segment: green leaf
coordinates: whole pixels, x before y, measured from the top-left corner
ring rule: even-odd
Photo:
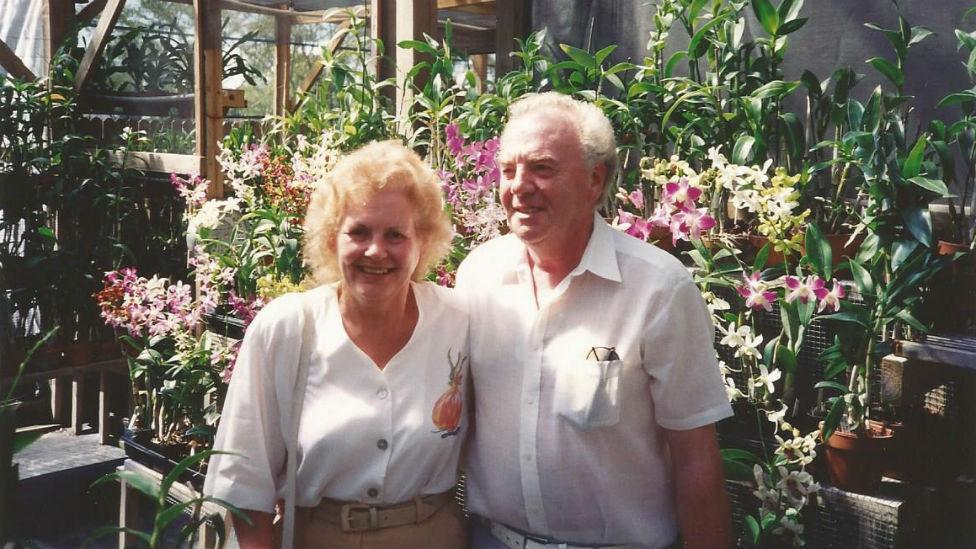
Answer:
[[[760,458],[755,454],[747,450],[732,448],[723,448],[719,450],[723,459],[733,460],[742,462],[755,463],[760,463]]]
[[[753,473],[751,467],[739,461],[726,459],[723,456],[722,464],[725,478],[731,480],[747,481],[753,478]]]
[[[755,98],[763,99],[771,97],[782,97],[791,93],[800,85],[800,81],[788,81],[774,80],[762,86],[754,91],[751,96]]]
[[[783,0],[777,10],[778,15],[780,22],[787,22],[793,20],[798,16],[799,12],[803,5],[804,1],[802,0]]]
[[[918,176],[920,172],[922,162],[924,158],[924,154],[928,144],[928,140],[926,135],[922,134],[918,139],[906,159],[902,168],[902,178],[909,179]]]
[[[858,292],[864,297],[869,299],[875,296],[875,284],[869,271],[859,261],[853,260],[848,261]]]
[[[874,57],[867,60],[868,63],[881,73],[898,88],[904,87],[904,74],[902,70],[885,58],[879,57]]]
[[[906,309],[902,309],[895,315],[897,319],[902,321],[923,333],[927,333],[929,330],[928,326],[927,326],[915,317]]]
[[[772,35],[776,35],[780,22],[779,15],[772,5],[771,0],[752,0],[751,4],[755,15],[757,19],[768,34]]]
[[[213,450],[206,450],[187,457],[181,460],[162,480],[161,484],[161,488],[166,494],[173,483],[177,481],[184,472],[197,463],[207,459],[212,455],[223,454],[230,454],[230,452],[217,451]]]
[[[941,107],[962,103],[966,103],[976,101],[976,93],[972,90],[968,90],[962,92],[952,93],[943,98],[936,106]]]
[[[120,533],[125,533],[140,539],[148,546],[151,546],[152,540],[150,534],[136,530],[132,528],[109,526],[105,526],[97,529],[87,538],[83,544],[83,547],[87,547],[94,540],[110,535],[116,535]]]
[[[750,538],[752,545],[758,545],[761,535],[761,530],[759,525],[755,518],[751,515],[746,515],[743,519],[749,532]]]
[[[767,242],[759,251],[756,256],[754,260],[753,267],[753,271],[758,271],[764,268],[773,247]]]
[[[92,488],[110,481],[117,480],[124,481],[128,486],[136,489],[154,500],[158,500],[160,493],[158,484],[151,478],[132,471],[119,471],[102,476],[91,484]]]
[[[687,50],[688,54],[695,60],[705,53],[705,48],[701,47],[702,42],[707,35],[713,28],[722,23],[728,18],[731,12],[723,12],[722,14],[709,21],[696,31],[689,43]]]
[[[839,397],[835,397],[830,410],[824,421],[822,429],[823,438],[826,442],[830,437],[839,425],[845,411],[846,407],[844,399]]]
[[[665,78],[671,78],[674,68],[681,59],[687,57],[687,51],[679,50],[670,56],[665,66],[664,75]]]
[[[902,217],[906,226],[914,237],[922,244],[927,247],[931,247],[932,239],[932,226],[931,215],[927,209],[916,207],[912,208],[902,209]]]
[[[806,257],[810,262],[815,272],[827,280],[830,280],[832,267],[832,251],[829,242],[827,242],[819,228],[815,223],[808,223],[806,229],[804,242]]]
[[[909,181],[924,189],[939,195],[940,197],[945,198],[953,197],[945,183],[941,180],[933,179],[921,176],[911,177]]]
[[[909,239],[907,240],[900,240],[895,243],[894,242],[891,259],[892,272],[897,272],[904,261],[908,259],[912,253],[919,245],[918,241],[913,239]]]
[[[859,314],[849,311],[844,311],[819,317],[817,318],[828,320],[835,320],[844,322],[857,324],[863,327],[867,327],[867,322]]]
[[[797,358],[794,352],[787,347],[779,344],[776,351],[777,364],[782,368],[784,372],[789,374],[795,372],[797,368]]]
[[[911,28],[911,38],[908,42],[908,48],[922,41],[930,36],[934,34],[934,32],[924,27],[916,26]]]
[[[798,30],[807,22],[807,18],[797,18],[784,23],[779,27],[778,31],[778,35],[783,36],[787,35]]]
[[[425,41],[417,40],[404,40],[397,43],[398,47],[405,49],[413,49],[429,55],[436,56],[436,50]]]
[[[595,69],[599,66],[595,57],[584,50],[567,44],[560,44],[560,48],[574,61],[585,68]]]
[[[594,57],[597,64],[598,65],[602,64],[605,59],[618,47],[616,44],[612,44],[603,48],[595,53]]]
[[[737,140],[734,146],[732,156],[732,162],[741,165],[748,165],[751,158],[751,152],[755,142],[755,138],[749,135],[742,135]]]
[[[831,389],[836,390],[842,393],[848,392],[848,387],[845,385],[838,382],[832,381],[821,381],[816,383],[814,387],[816,389]]]

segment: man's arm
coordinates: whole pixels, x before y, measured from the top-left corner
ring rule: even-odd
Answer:
[[[675,489],[675,500],[680,532],[685,549],[728,549],[731,545],[731,512],[725,487],[723,470],[714,423],[689,430],[665,430],[672,461],[672,473]]]

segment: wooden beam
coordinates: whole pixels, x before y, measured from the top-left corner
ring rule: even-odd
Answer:
[[[274,73],[275,81],[273,114],[278,117],[285,114],[289,105],[289,85],[291,74],[291,54],[290,49],[292,18],[278,14],[275,18],[275,58]],[[283,7],[287,7],[286,3]]]
[[[470,55],[494,53],[496,45],[496,31],[492,29],[476,30],[459,28],[456,26],[452,26],[453,38],[452,49],[465,52]],[[439,30],[438,37],[443,38],[443,25],[439,25]]]
[[[301,11],[287,10],[243,2],[238,0],[219,0],[218,4],[222,10],[249,13],[253,13],[274,16],[283,16],[291,18],[293,24],[302,24],[339,23],[349,18],[348,13],[350,9],[358,17],[365,17],[366,10],[361,6],[345,8],[331,8],[326,10],[312,11]],[[189,5],[193,4],[194,0],[163,0],[169,2]]]
[[[17,79],[34,82],[38,77],[32,72],[6,43],[0,40],[0,65],[6,70],[8,74]]]
[[[301,84],[297,92],[297,97],[308,93],[318,80],[324,68],[324,63],[320,60],[316,60],[310,71]],[[335,53],[341,45],[349,31],[352,22],[348,20],[339,24],[339,27],[328,43],[326,49],[330,55],[335,55]],[[289,111],[293,112],[297,105],[297,101],[289,106]]]
[[[77,14],[76,19],[82,23],[86,23],[95,18],[98,14],[102,12],[106,4],[106,0],[94,0],[87,5]]]
[[[126,0],[108,0],[102,12],[95,30],[92,35],[91,40],[79,65],[78,71],[75,76],[75,90],[79,91],[87,79],[96,59],[102,54]]]
[[[191,174],[195,175],[200,173],[201,157],[193,155],[169,153],[132,151],[126,152],[115,151],[108,153],[109,159],[117,165],[124,163],[125,168],[161,173]]]
[[[494,8],[497,0],[437,0],[437,8],[440,9],[463,8]]]
[[[202,160],[197,172],[210,181],[207,193],[208,198],[222,198],[224,193],[222,177],[216,158],[219,146],[223,138],[223,119],[221,102],[222,66],[221,33],[221,4],[208,0],[193,0],[195,16],[195,110],[197,141],[196,153]]]
[[[515,44],[515,38],[524,39],[529,32],[531,13],[531,0],[496,0],[496,13],[497,21],[496,25],[495,70],[496,77],[510,72],[515,66],[515,59],[510,55]]]

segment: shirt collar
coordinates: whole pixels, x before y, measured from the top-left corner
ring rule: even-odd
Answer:
[[[613,229],[595,212],[593,228],[588,242],[580,261],[574,269],[567,275],[566,280],[573,278],[588,271],[599,277],[616,282],[622,282],[617,257]],[[516,239],[518,252],[513,269],[505,278],[507,283],[514,283],[529,280],[531,276],[527,258],[527,251],[524,245]]]
[[[599,277],[616,282],[622,282],[617,257],[613,229],[594,211],[593,229],[590,238],[579,263],[570,273],[567,278],[577,276],[588,271]]]

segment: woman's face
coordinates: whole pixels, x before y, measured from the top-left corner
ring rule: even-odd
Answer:
[[[359,302],[382,303],[406,295],[410,279],[418,264],[421,251],[421,242],[416,230],[415,211],[405,192],[401,190],[381,189],[365,203],[358,201],[350,201],[340,224],[336,244],[336,253],[341,274],[343,291]]]

